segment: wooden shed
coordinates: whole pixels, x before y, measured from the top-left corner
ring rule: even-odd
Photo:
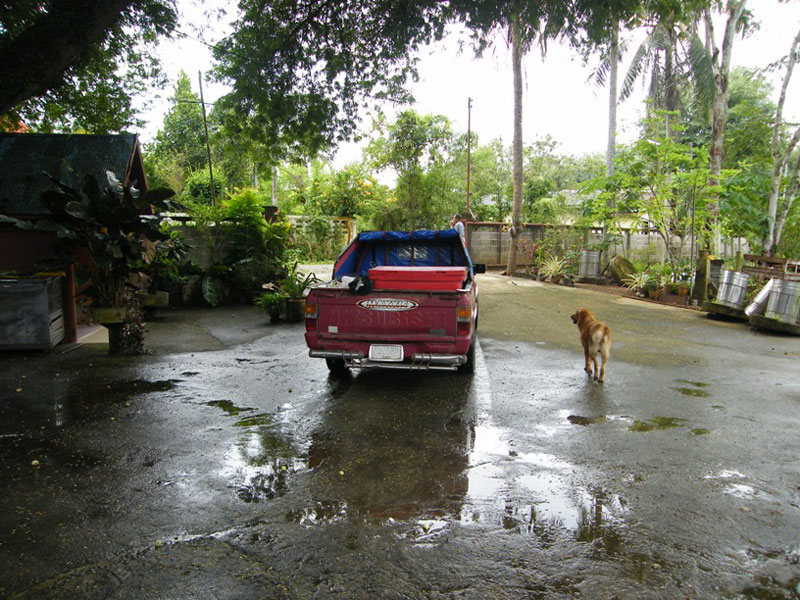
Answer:
[[[93,175],[98,182],[106,182],[106,171],[111,171],[124,183],[133,183],[143,192],[148,190],[138,137],[134,134],[95,135],[73,134],[0,133],[0,213],[21,219],[36,218],[49,214],[39,201],[42,192],[54,189],[53,184],[45,173],[74,188],[80,189],[86,175]],[[9,225],[0,224],[0,274],[19,276],[38,272],[37,263],[54,256],[57,245],[56,235],[21,230]],[[77,334],[76,285],[74,272],[71,268],[62,279],[60,300],[63,310],[64,342],[75,342]],[[10,311],[6,311],[6,319],[12,319]]]

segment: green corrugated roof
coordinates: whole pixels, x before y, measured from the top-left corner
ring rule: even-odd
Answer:
[[[71,187],[80,189],[86,174],[93,174],[102,188],[106,186],[106,170],[114,172],[120,180],[134,178],[129,171],[139,155],[137,136],[133,134],[101,135],[69,134],[26,134],[0,133],[0,213],[10,215],[39,215],[47,213],[38,200],[42,192],[54,189],[53,183],[41,172],[46,172]]]

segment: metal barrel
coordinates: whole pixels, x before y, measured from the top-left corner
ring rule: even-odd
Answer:
[[[774,280],[771,292],[768,301],[765,313],[765,317],[774,319],[793,324],[797,323],[800,312],[800,282],[796,282],[785,280]]]
[[[583,276],[592,277],[597,275],[599,271],[599,251],[595,250],[582,250],[579,259],[579,270],[578,275]]]
[[[710,265],[709,278],[712,283],[718,287],[719,287],[723,271],[722,267],[724,260],[720,259],[710,260]]]
[[[755,315],[759,316],[763,316],[765,311],[774,280],[775,279],[770,279],[757,294],[749,305],[745,309],[745,313],[747,317],[751,317]]]
[[[744,305],[749,278],[749,274],[736,271],[723,270],[721,274],[716,301],[717,303],[737,309],[741,309]]]

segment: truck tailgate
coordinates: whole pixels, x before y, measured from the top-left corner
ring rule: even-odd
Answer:
[[[341,290],[328,290],[318,288],[315,293],[318,299],[317,310],[317,334],[320,340],[332,340],[339,339],[390,342],[395,340],[409,342],[419,341],[438,342],[452,342],[456,335],[456,306],[463,295],[456,292],[416,292],[376,291],[368,296],[360,296]]]

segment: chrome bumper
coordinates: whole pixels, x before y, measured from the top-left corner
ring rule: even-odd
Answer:
[[[410,362],[392,362],[371,360],[365,356],[363,352],[315,350],[311,349],[308,354],[312,358],[342,359],[347,367],[354,368],[374,368],[404,370],[446,370],[453,371],[467,362],[467,357],[463,355],[426,353],[416,353],[412,355]]]

